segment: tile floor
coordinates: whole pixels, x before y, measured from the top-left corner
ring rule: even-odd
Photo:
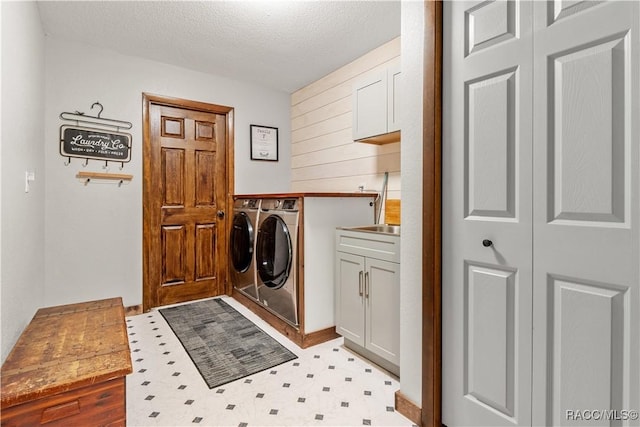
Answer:
[[[319,426],[412,426],[412,422],[394,410],[394,392],[399,389],[399,382],[393,376],[343,347],[341,338],[302,350],[280,334],[234,299],[225,297],[225,301],[297,355],[296,359],[273,368],[212,389],[208,387],[162,316],[156,311],[126,318],[127,322],[134,372],[127,377],[127,425],[132,426]]]

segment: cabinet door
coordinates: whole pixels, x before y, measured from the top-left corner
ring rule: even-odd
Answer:
[[[400,318],[399,314],[400,306],[400,264],[370,258],[366,258],[365,288],[366,314],[366,334],[365,347],[376,354],[399,366],[400,330]]]
[[[400,113],[399,109],[401,92],[400,94],[400,83],[401,75],[400,64],[399,61],[389,67],[388,72],[387,97],[387,132],[391,133],[400,130]]]
[[[353,135],[353,139],[356,140],[387,133],[387,69],[369,74],[365,79],[360,81],[354,86],[353,97],[353,122],[352,127]]]
[[[365,308],[364,295],[364,272],[365,268],[364,257],[336,251],[336,332],[346,338],[361,346],[365,346],[364,335],[364,312]]]

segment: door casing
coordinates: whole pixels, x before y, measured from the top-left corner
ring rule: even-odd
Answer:
[[[422,393],[421,418],[422,426],[441,427],[441,272],[441,215],[442,193],[441,185],[442,149],[442,0],[430,0],[424,2],[425,9],[423,97],[423,223],[422,294]]]

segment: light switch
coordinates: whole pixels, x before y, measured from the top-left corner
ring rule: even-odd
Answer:
[[[33,171],[25,171],[25,193],[28,193],[30,190],[30,183],[35,181],[35,172]]]

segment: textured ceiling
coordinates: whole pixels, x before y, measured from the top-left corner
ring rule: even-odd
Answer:
[[[45,34],[53,37],[81,42],[114,50],[124,54],[137,56],[204,72],[255,83],[288,92],[292,92],[326,75],[388,41],[400,35],[400,1],[299,1],[244,1],[40,1],[38,4]]]

